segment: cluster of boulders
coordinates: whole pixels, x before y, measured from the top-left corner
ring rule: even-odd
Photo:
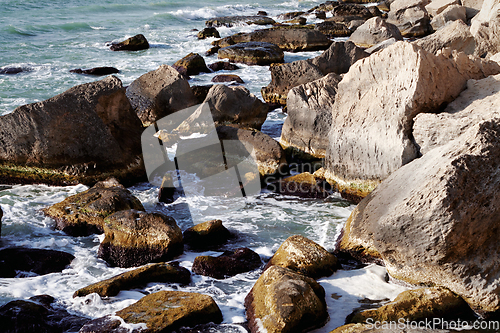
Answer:
[[[256,171],[245,173],[237,189],[256,179],[270,182],[267,187],[281,194],[325,199],[333,188],[352,201],[358,202],[338,238],[338,255],[384,264],[391,277],[423,288],[406,292],[379,308],[353,312],[336,332],[368,332],[368,319],[384,321],[441,318],[470,320],[476,314],[488,319],[500,313],[498,256],[500,161],[500,55],[498,0],[394,0],[367,7],[356,3],[328,1],[305,12],[285,13],[275,20],[264,15],[214,18],[206,22],[207,27],[196,38],[217,38],[208,53],[230,61],[206,64],[202,55],[191,53],[172,65],[144,74],[125,88],[116,76],[75,87],[48,100],[20,107],[0,119],[0,183],[90,184],[95,186],[43,211],[55,220],[57,228],[73,236],[105,233],[97,255],[113,266],[139,268],[75,291],[75,298],[95,293],[104,297],[151,282],[190,284],[190,272],[170,260],[182,253],[185,244],[193,251],[216,249],[232,236],[219,220],[205,222],[182,232],[173,217],[146,211],[140,202],[122,185],[163,176],[159,201],[173,201],[173,180],[165,175],[162,147],[178,144],[178,162],[201,177],[208,177],[239,163],[251,154],[256,163]],[[193,261],[192,272],[220,279],[263,267],[263,272],[244,300],[250,331],[295,332],[321,327],[328,319],[324,289],[315,279],[332,274],[340,266],[337,257],[301,235],[288,238],[264,267],[258,254],[247,248],[232,249],[217,256],[199,256]],[[152,333],[223,320],[218,305],[207,295],[164,290],[149,295],[113,315],[88,322],[79,332],[120,332],[122,323],[135,324]],[[6,249],[0,251],[2,278],[62,271],[74,257],[57,251]],[[190,87],[189,76],[221,70],[237,70],[233,62],[270,66],[272,81],[262,91],[264,103],[239,84]],[[34,319],[51,314],[52,322],[39,320],[40,325],[64,327],[59,314],[41,299],[8,304],[0,309],[1,327],[15,327],[30,311]],[[260,131],[272,104],[285,107],[288,113],[279,143]],[[226,150],[223,163],[209,146],[193,139],[181,141],[179,136],[194,132],[206,133],[205,143],[229,140],[242,142],[244,153]],[[290,160],[313,161],[324,158],[323,168],[284,179]],[[144,36],[140,35],[109,46],[113,51],[138,51],[150,47]],[[221,37],[216,27],[242,24],[267,25],[265,29]],[[305,51],[326,50],[315,58],[283,64],[285,51]],[[232,74],[214,78],[214,82],[244,82]],[[74,72],[94,75],[115,69],[98,68]],[[321,19],[321,23],[306,25],[308,18]],[[331,41],[336,36],[350,37],[347,41]],[[23,266],[20,257],[37,265]],[[153,155],[140,154],[145,146]],[[146,158],[155,168],[144,165]]]

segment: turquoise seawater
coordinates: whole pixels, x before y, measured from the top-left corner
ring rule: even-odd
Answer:
[[[310,9],[320,1],[262,1],[240,0],[233,2],[218,0],[207,1],[71,0],[0,0],[0,68],[23,68],[24,72],[14,75],[0,75],[0,115],[8,114],[18,106],[47,99],[76,85],[94,81],[100,78],[70,73],[70,69],[112,66],[121,70],[117,76],[127,85],[140,76],[165,64],[170,65],[190,52],[205,53],[213,39],[198,40],[194,29],[203,30],[206,19],[218,16],[239,15],[253,15],[262,10],[275,18],[280,13]],[[110,267],[96,256],[102,236],[70,237],[54,228],[54,221],[44,216],[40,209],[61,201],[70,195],[86,190],[86,186],[56,187],[33,185],[0,190],[0,204],[4,212],[1,231],[0,248],[15,246],[62,250],[75,255],[76,259],[63,273],[0,280],[0,306],[14,299],[24,299],[41,294],[49,294],[55,297],[58,305],[73,313],[93,318],[110,314],[131,304],[148,293],[163,289],[199,292],[211,295],[223,312],[225,332],[243,332],[244,328],[232,324],[245,322],[244,298],[259,276],[260,271],[245,273],[228,279],[218,280],[193,274],[191,285],[151,283],[144,288],[121,292],[117,297],[101,298],[95,294],[85,297],[71,298],[74,291],[89,284],[111,277],[127,270]],[[226,245],[225,250],[245,246],[257,252],[263,260],[268,260],[285,239],[294,234],[301,234],[317,242],[329,250],[333,250],[337,233],[354,207],[336,195],[326,200],[304,200],[267,193],[251,197],[244,203],[198,195],[180,199],[170,205],[160,204],[157,199],[158,188],[149,184],[139,184],[130,189],[149,211],[158,211],[173,216],[183,231],[195,223],[215,218],[220,219],[238,237]],[[358,300],[368,297],[372,299],[393,298],[403,289],[385,282],[385,268],[373,266],[360,270],[340,272],[320,281],[326,290],[330,319],[329,324],[316,332],[327,332],[341,325],[348,314],[359,305]],[[250,91],[260,98],[260,89],[271,81],[268,66],[243,66],[234,73],[241,77]],[[106,43],[122,40],[140,33],[150,41],[151,49],[135,52],[111,52]],[[271,112],[262,131],[279,138],[280,127],[286,115],[279,110]],[[222,252],[198,253],[187,251],[177,259],[189,270],[196,255],[216,255]],[[223,37],[239,32],[256,30],[255,25],[218,29]],[[319,52],[286,53],[285,60],[290,61],[315,57]],[[208,84],[215,73],[209,73],[191,77],[190,85]],[[179,208],[186,204],[191,205],[191,216]],[[208,64],[218,60],[215,55],[204,58]]]

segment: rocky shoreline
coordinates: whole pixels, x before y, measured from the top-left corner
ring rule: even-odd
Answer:
[[[377,308],[359,308],[334,333],[380,331],[370,326],[372,320],[381,322],[418,321],[441,318],[451,321],[500,320],[500,271],[498,267],[500,156],[500,52],[498,0],[391,0],[366,6],[367,0],[338,2],[328,1],[304,12],[283,13],[274,20],[261,11],[254,16],[217,17],[206,21],[207,28],[197,34],[197,39],[216,38],[207,54],[217,54],[222,61],[206,65],[203,55],[190,53],[171,66],[164,65],[139,77],[126,88],[116,76],[77,86],[49,99],[17,108],[0,119],[0,184],[88,185],[93,187],[43,210],[59,230],[74,237],[104,233],[97,255],[112,267],[134,268],[128,272],[74,291],[74,298],[96,293],[105,298],[152,282],[190,284],[192,273],[221,280],[244,272],[256,271],[262,274],[244,299],[249,332],[306,332],[323,326],[329,320],[324,288],[316,281],[337,271],[374,262],[385,266],[391,278],[414,288]],[[159,202],[172,202],[178,194],[172,179],[165,175],[165,165],[155,160],[162,157],[167,146],[190,152],[195,141],[181,140],[181,135],[195,132],[206,134],[207,141],[239,140],[255,161],[256,172],[246,172],[237,189],[255,182],[279,194],[322,200],[334,191],[358,204],[343,227],[334,254],[301,235],[290,236],[266,263],[250,248],[235,248],[218,256],[197,256],[190,271],[173,261],[186,248],[195,251],[216,250],[236,237],[218,220],[206,221],[182,232],[173,216],[148,212],[126,186],[158,177],[162,180]],[[111,316],[94,319],[73,316],[51,305],[54,299],[46,294],[0,306],[0,326],[7,332],[152,332],[181,332],[187,327],[210,333],[224,320],[217,304],[209,295],[181,291],[162,291],[149,294]],[[8,247],[0,251],[0,278],[10,278],[61,272],[75,257],[65,252]],[[224,150],[224,162],[218,161],[208,146],[181,160],[187,171],[202,178],[219,173],[247,158],[244,154]],[[249,92],[239,76],[226,73],[238,69],[236,63],[269,67],[272,81],[261,90],[264,102]],[[270,111],[280,106],[288,113],[279,142],[260,131]],[[133,52],[151,47],[143,34],[109,45],[111,51]],[[190,86],[193,75],[226,70],[212,81],[228,83],[209,86]],[[245,24],[259,27],[253,31],[222,37],[217,28]],[[284,64],[284,52],[321,51],[322,55]],[[118,68],[73,69],[73,73],[99,76],[118,72]],[[295,174],[292,165],[315,166],[307,172]],[[159,156],[145,156],[145,148],[160,147]],[[3,68],[0,74],[16,75],[21,71]],[[306,24],[310,18],[321,19],[322,23]],[[156,168],[147,169],[151,159]],[[333,40],[341,35],[346,41]]]

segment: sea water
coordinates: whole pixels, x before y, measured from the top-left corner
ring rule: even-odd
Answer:
[[[47,99],[76,85],[94,81],[100,78],[70,73],[70,69],[112,66],[120,70],[118,76],[126,86],[143,74],[156,69],[162,64],[170,65],[190,52],[205,53],[214,39],[198,40],[194,29],[203,30],[205,20],[216,16],[253,15],[262,10],[275,18],[280,13],[310,9],[319,3],[315,1],[248,1],[229,2],[218,0],[207,1],[69,0],[0,0],[0,68],[19,67],[25,71],[15,75],[0,75],[0,115],[8,114],[18,106]],[[49,294],[56,298],[57,305],[75,314],[95,318],[110,314],[135,302],[146,294],[161,290],[179,290],[203,293],[213,297],[222,311],[227,331],[242,331],[241,327],[230,325],[245,322],[244,298],[260,275],[259,270],[220,280],[193,274],[191,285],[151,283],[143,288],[120,292],[116,297],[102,298],[95,294],[76,298],[71,297],[75,290],[129,270],[109,267],[103,260],[97,258],[98,246],[104,236],[71,237],[55,229],[53,220],[44,216],[40,210],[88,188],[84,186],[54,187],[42,185],[18,186],[0,191],[0,204],[4,212],[0,247],[19,246],[60,250],[73,254],[76,258],[64,272],[22,278],[0,279],[0,306],[14,299],[26,299],[34,295]],[[334,194],[326,200],[299,199],[265,192],[246,198],[245,202],[199,195],[178,198],[173,204],[157,203],[158,188],[147,182],[129,188],[149,212],[160,212],[173,216],[183,231],[197,223],[212,219],[220,219],[237,237],[217,251],[199,252],[186,251],[176,260],[189,270],[195,257],[199,255],[220,255],[224,250],[247,246],[258,253],[264,261],[268,260],[286,238],[296,234],[302,235],[333,251],[338,232],[355,206]],[[319,281],[325,289],[330,319],[326,326],[315,332],[327,332],[343,324],[346,316],[366,298],[373,300],[392,299],[405,288],[387,282],[385,268],[372,265],[362,269],[338,272]],[[271,81],[268,66],[248,66],[239,64],[240,69],[232,72],[240,76],[249,90],[261,99],[260,89]],[[106,44],[123,40],[139,33],[144,34],[152,46],[148,50],[133,52],[112,52]],[[286,114],[277,110],[270,113],[262,131],[277,139]],[[256,30],[255,26],[218,27],[222,38],[235,33]],[[286,62],[317,56],[322,52],[285,53]],[[191,77],[190,85],[209,84],[215,72]],[[207,64],[217,61],[215,55],[204,57]]]

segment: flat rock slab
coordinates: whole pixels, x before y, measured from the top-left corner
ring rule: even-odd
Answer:
[[[158,263],[154,264],[150,264],[118,275],[107,280],[101,281],[78,290],[74,293],[73,297],[81,297],[92,293],[96,293],[103,297],[116,296],[120,291],[134,288],[145,285],[151,282],[189,284],[190,280],[190,272],[177,264],[167,263]]]
[[[245,43],[241,43],[223,48],[218,51],[218,59],[227,59],[232,62],[242,63],[250,65],[268,65],[274,63],[280,63],[284,62],[284,52],[276,45],[271,43],[259,42],[249,42]]]

